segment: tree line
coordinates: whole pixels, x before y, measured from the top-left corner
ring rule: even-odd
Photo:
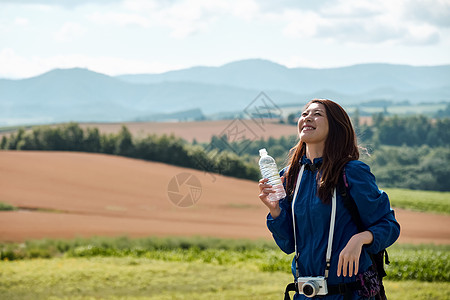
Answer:
[[[362,160],[369,164],[376,178],[378,184],[384,187],[391,187],[423,190],[450,191],[450,149],[447,147],[431,147],[424,145],[419,147],[393,146],[381,146],[369,156],[363,156]]]
[[[219,151],[215,148],[207,152],[203,146],[188,143],[182,139],[173,135],[163,135],[159,136],[151,134],[141,138],[134,138],[126,126],[122,126],[118,133],[102,134],[98,128],[91,128],[83,129],[76,123],[70,123],[58,126],[37,126],[28,131],[21,129],[7,137],[3,135],[0,145],[0,149],[9,150],[43,150],[88,152],[110,154],[165,163],[190,168],[202,170],[206,172],[214,173],[253,180],[258,180],[260,176],[258,167],[241,158],[237,154],[230,151]]]
[[[372,115],[372,124],[361,123],[358,109],[351,116],[356,132],[361,143],[374,145],[409,146],[416,146],[427,145],[432,147],[443,146],[448,146],[450,143],[450,117],[436,118],[428,118],[422,115],[416,115],[401,117],[397,115],[391,116],[381,112]],[[287,119],[288,124],[297,125],[297,120],[293,113]],[[450,103],[446,110],[450,110]]]
[[[373,114],[372,120],[373,124],[369,125],[365,124],[361,125],[357,114],[353,115],[353,120],[357,132],[363,143],[376,144],[374,145],[409,146],[418,146],[427,145],[432,147],[447,146],[450,144],[450,118],[436,119],[428,118],[422,115],[417,115],[405,117],[393,116],[386,116],[382,113]]]

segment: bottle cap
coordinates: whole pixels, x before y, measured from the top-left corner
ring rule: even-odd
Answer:
[[[267,150],[264,148],[260,149],[259,152],[260,156],[264,156],[267,155]]]

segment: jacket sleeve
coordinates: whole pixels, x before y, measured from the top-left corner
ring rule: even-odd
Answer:
[[[400,226],[395,217],[395,212],[391,209],[389,199],[386,193],[378,188],[374,175],[372,174],[368,165],[360,161],[351,161],[346,165],[345,170],[346,175],[349,186],[349,191],[356,204],[364,226],[373,234],[373,242],[365,248],[370,253],[376,253],[390,246],[398,239],[400,232]]]
[[[282,199],[279,204],[281,209],[281,213],[276,219],[272,218],[270,212],[267,216],[267,227],[271,232],[276,243],[282,251],[288,254],[292,253],[295,251],[293,231],[291,204],[287,197]],[[284,175],[285,169],[280,172],[280,176]]]
[[[293,231],[292,216],[288,206],[286,204],[287,200],[286,198],[280,201],[281,214],[275,219],[273,219],[269,212],[267,219],[267,227],[271,232],[275,241],[281,250],[287,254],[293,253],[295,251]]]

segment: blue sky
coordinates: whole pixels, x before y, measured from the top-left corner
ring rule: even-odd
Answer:
[[[253,58],[267,59],[291,67],[327,68],[375,62],[416,65],[433,65],[450,64],[450,0],[317,0],[311,1],[277,0],[240,0],[236,1],[216,0],[92,0],[0,0],[0,78],[21,78],[34,76],[55,68],[83,67],[95,71],[111,75],[134,73],[157,73],[199,65],[208,66],[219,66],[232,61]]]

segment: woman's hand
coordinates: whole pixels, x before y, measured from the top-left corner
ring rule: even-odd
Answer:
[[[373,239],[373,234],[369,231],[366,231],[356,234],[349,240],[347,244],[341,252],[339,256],[337,271],[337,277],[341,276],[341,270],[344,277],[348,275],[350,277],[357,274],[359,269],[359,261],[361,250],[363,245],[372,243]]]
[[[276,218],[280,215],[281,211],[281,210],[279,206],[279,201],[269,201],[268,197],[270,193],[274,193],[276,192],[272,189],[272,185],[268,184],[267,185],[268,179],[264,178],[259,181],[259,186],[260,192],[259,197],[264,204],[269,208],[271,216],[275,219]],[[285,176],[281,177],[282,182],[284,182],[284,177]]]

